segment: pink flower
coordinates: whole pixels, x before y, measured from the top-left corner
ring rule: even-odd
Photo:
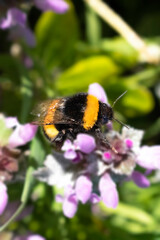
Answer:
[[[155,170],[156,169],[160,169],[160,146],[151,146],[153,147],[148,146],[144,146],[142,147],[141,147],[138,155],[136,160],[137,164],[141,166],[142,167],[149,169]]]
[[[65,158],[73,160],[75,162],[79,161],[81,160],[81,156],[79,152],[76,151],[80,151],[81,153],[88,154],[92,152],[95,148],[96,146],[95,139],[91,136],[87,134],[78,134],[76,139],[75,139],[73,143],[70,140],[66,140],[63,145],[62,147],[62,151],[65,151],[64,156]]]
[[[33,32],[26,26],[25,27],[20,25],[18,25],[15,27],[10,29],[9,35],[8,38],[10,41],[16,41],[20,39],[22,39],[27,45],[31,47],[35,47],[36,43],[36,40]]]
[[[92,184],[91,180],[87,177],[82,175],[82,176],[79,177],[76,182],[75,188],[68,186],[65,189],[65,193],[63,198],[61,195],[57,195],[56,197],[56,201],[58,202],[62,202],[63,206],[63,212],[66,217],[71,218],[74,216],[77,211],[78,207],[78,201],[82,202],[84,205],[88,200],[92,201],[92,203],[97,203],[98,201],[98,197],[96,194],[92,193]]]
[[[5,118],[2,114],[0,117],[1,130],[0,141],[0,192],[1,196],[0,201],[0,213],[1,215],[6,207],[8,201],[7,188],[5,184],[3,182],[11,180],[12,178],[13,173],[17,172],[18,170],[18,160],[17,160],[20,156],[20,150],[14,148],[25,144],[31,140],[34,136],[36,132],[37,129],[38,128],[30,124],[26,124],[22,125],[18,122],[17,118],[13,117]],[[15,129],[14,130],[11,128],[15,127]]]
[[[78,202],[75,194],[72,195],[67,196],[69,197],[64,198],[63,205],[63,211],[65,216],[69,218],[75,217],[74,216],[77,210],[78,206]]]
[[[149,187],[150,186],[150,182],[149,181],[144,174],[141,173],[137,171],[134,171],[132,174],[131,179],[132,177],[132,179],[138,187],[143,188]]]
[[[89,85],[88,94],[96,96],[99,100],[100,101],[104,103],[108,103],[107,95],[106,94],[104,90],[101,85],[97,83],[94,83]]]
[[[57,13],[62,14],[66,12],[68,10],[69,6],[64,0],[34,0],[34,2],[37,7],[38,8],[43,11],[52,11]]]
[[[118,204],[119,199],[118,194],[116,187],[116,185],[113,181],[108,173],[104,174],[101,178],[99,182],[99,187],[101,198],[105,205],[110,208],[116,208]]]
[[[34,137],[37,130],[37,126],[33,125],[28,123],[23,125],[19,123],[16,117],[10,117],[6,118],[6,125],[8,128],[12,128],[15,127],[15,128],[12,133],[10,137],[9,136],[9,141],[8,146],[12,148],[13,148],[24,145],[28,142],[32,140],[33,136]]]
[[[88,177],[84,176],[80,176],[77,180],[76,183],[75,190],[77,198],[84,204],[90,199],[92,191],[92,183],[90,179]]]
[[[10,28],[14,26],[19,25],[24,27],[26,24],[27,17],[25,13],[20,10],[16,8],[10,8],[7,12],[6,17],[2,18],[1,17],[0,23],[0,27],[1,29],[5,29]]]
[[[4,211],[8,202],[7,188],[5,184],[0,181],[0,216]]]
[[[28,232],[28,234],[20,236],[17,236],[12,239],[14,240],[45,240],[45,238],[37,234],[29,234]]]
[[[36,43],[34,34],[33,33],[27,26],[27,14],[17,8],[9,8],[7,12],[6,17],[1,18],[0,21],[0,28],[5,30],[6,29],[10,29],[9,38],[7,39],[12,40],[23,39],[25,43],[31,47],[34,47]]]

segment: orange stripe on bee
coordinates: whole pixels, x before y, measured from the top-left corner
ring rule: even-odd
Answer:
[[[54,122],[54,116],[56,109],[58,105],[59,99],[57,100],[53,100],[50,105],[48,109],[47,113],[44,119],[44,124],[43,128],[44,132],[49,139],[52,140],[57,136],[59,132],[56,128],[54,124],[50,124]]]
[[[56,128],[55,125],[44,125],[43,128],[44,132],[49,139],[52,140],[57,136],[59,132]]]
[[[87,98],[87,103],[86,108],[84,113],[83,122],[83,127],[87,130],[91,129],[94,125],[97,120],[98,116],[99,108],[99,103],[98,99],[94,96],[92,95],[88,95]]]
[[[54,115],[57,107],[60,100],[60,99],[56,100],[53,100],[49,106],[47,113],[44,119],[44,124],[48,124],[53,123],[54,119]]]

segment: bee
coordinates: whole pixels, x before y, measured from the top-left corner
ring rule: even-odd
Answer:
[[[59,143],[63,143],[66,138],[71,140],[75,139],[78,133],[85,133],[94,134],[102,143],[106,145],[106,147],[111,148],[115,152],[117,152],[110,144],[104,136],[101,131],[100,127],[110,121],[115,120],[121,124],[123,123],[114,118],[113,108],[108,104],[102,102],[98,100],[98,98],[92,95],[85,93],[81,93],[68,97],[54,99],[45,101],[39,104],[32,113],[32,114],[36,115],[35,119],[32,124],[34,124],[42,126],[43,131],[48,140],[52,142]],[[114,101],[114,104],[119,99],[122,95]]]

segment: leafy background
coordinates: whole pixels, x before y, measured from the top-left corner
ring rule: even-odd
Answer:
[[[12,50],[15,43],[6,41],[7,32],[0,31],[1,42],[0,47],[0,110],[8,116],[18,116],[19,122],[24,123],[30,121],[30,113],[36,103],[42,100],[59,96],[64,96],[87,90],[89,83],[99,82],[106,90],[110,103],[113,103],[116,98],[126,90],[128,90],[127,94],[115,105],[115,115],[120,119],[136,128],[145,130],[144,143],[154,145],[159,144],[160,136],[160,80],[160,66],[139,62],[138,53],[120,36],[97,16],[81,1],[75,1],[70,2],[70,9],[65,15],[59,15],[52,12],[42,13],[34,7],[28,12],[28,22],[35,34],[37,43],[35,48],[31,49],[21,41],[17,43],[24,55],[28,55],[33,61],[33,67],[27,69],[22,60],[22,55],[15,56]],[[34,205],[32,214],[19,221],[14,221],[7,230],[19,234],[29,231],[40,234],[49,240],[58,239],[66,240],[71,239],[85,240],[90,239],[112,239],[117,240],[147,239],[160,240],[160,184],[158,178],[151,176],[152,186],[147,189],[140,189],[131,182],[119,186],[120,198],[120,204],[116,210],[107,209],[103,204],[94,209],[89,205],[80,205],[78,212],[73,219],[68,219],[63,216],[60,205],[53,200],[56,190],[42,183],[36,182],[33,186],[30,199],[27,205]],[[117,12],[148,42],[160,45],[160,1],[136,0],[132,1],[122,0],[105,1]],[[30,155],[27,164],[37,167],[42,164],[46,154],[50,152],[50,147],[39,130],[37,135],[30,144]],[[9,191],[10,201],[19,199],[22,191],[22,183],[14,183],[9,185]],[[116,124],[115,129],[120,128]]]

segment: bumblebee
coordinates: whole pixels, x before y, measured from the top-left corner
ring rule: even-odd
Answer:
[[[46,137],[52,142],[58,143],[62,143],[67,138],[72,140],[75,139],[78,133],[87,133],[96,135],[96,137],[104,143],[107,147],[111,148],[115,151],[110,145],[108,141],[104,137],[100,129],[100,127],[110,121],[114,120],[119,121],[113,117],[113,108],[107,104],[100,101],[95,96],[85,93],[80,93],[72,96],[44,101],[38,105],[36,109],[31,113],[36,115],[35,121],[32,123],[42,126],[43,131]]]

